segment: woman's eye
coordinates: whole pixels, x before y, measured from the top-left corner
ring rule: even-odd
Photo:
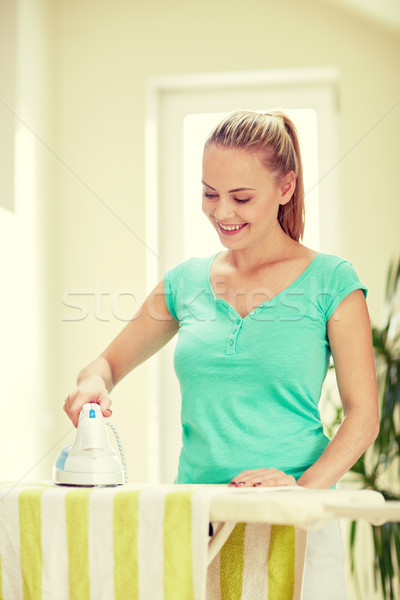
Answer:
[[[203,191],[203,194],[205,198],[210,199],[214,199],[218,198],[218,194],[212,194],[205,191]],[[252,199],[250,198],[244,199],[234,198],[234,199],[237,203],[244,204],[250,201]]]

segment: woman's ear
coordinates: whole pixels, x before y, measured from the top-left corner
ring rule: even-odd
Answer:
[[[286,175],[282,177],[280,184],[280,189],[281,195],[279,203],[282,205],[284,205],[288,203],[292,197],[294,193],[296,185],[296,177],[294,171],[290,171]]]

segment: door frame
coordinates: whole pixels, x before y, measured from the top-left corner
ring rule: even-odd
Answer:
[[[193,112],[183,96],[190,95],[192,99],[203,94],[254,89],[269,89],[273,95],[281,90],[306,99],[301,101],[308,106],[306,98],[315,98],[318,106],[310,105],[317,110],[319,125],[318,129],[320,198],[324,197],[324,209],[320,213],[320,233],[324,251],[340,254],[338,180],[334,169],[338,159],[339,70],[333,67],[254,71],[222,72],[164,76],[149,79],[147,87],[147,108],[145,129],[146,197],[146,245],[153,250],[146,255],[146,289],[151,290],[166,270],[182,261],[182,242],[175,236],[166,237],[165,231],[183,228],[182,211],[176,210],[163,211],[166,186],[174,174],[164,174],[161,158],[166,149],[168,125],[163,123],[163,113],[166,103],[173,97],[180,103],[181,114]],[[177,438],[180,408],[180,390],[172,366],[176,338],[149,360],[148,431],[148,476],[151,483],[170,483],[177,450]],[[181,168],[182,156],[176,155],[177,173]],[[160,220],[164,224],[161,231]]]

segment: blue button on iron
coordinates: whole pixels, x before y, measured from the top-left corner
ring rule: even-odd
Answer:
[[[90,409],[89,414],[89,418],[95,418],[96,416],[95,411],[94,409]]]

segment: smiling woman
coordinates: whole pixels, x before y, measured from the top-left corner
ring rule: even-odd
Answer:
[[[167,307],[180,326],[174,364],[182,395],[182,448],[175,483],[222,483],[244,487],[294,485],[315,488],[332,487],[371,443],[377,434],[378,420],[376,387],[369,320],[365,302],[366,291],[350,263],[336,256],[317,252],[300,244],[304,223],[302,171],[301,158],[295,128],[286,115],[276,112],[264,114],[241,111],[227,117],[215,128],[206,141],[203,160],[203,211],[217,232],[226,250],[204,259],[190,258],[164,274]],[[324,435],[318,404],[331,354],[334,358],[345,418],[336,437],[331,441]],[[329,591],[338,600],[346,597],[338,523],[321,533],[319,557],[330,554],[330,563],[322,576],[333,581]],[[318,598],[323,597],[319,584],[315,586]],[[307,589],[306,598],[315,598],[314,593]],[[264,299],[260,302],[254,300],[263,293]]]
[[[295,482],[310,487],[331,487],[348,469],[358,452],[362,453],[374,435],[377,416],[371,343],[362,285],[350,263],[335,256],[317,252],[299,243],[304,224],[301,156],[293,123],[281,112],[262,114],[241,111],[228,117],[214,129],[206,141],[203,160],[203,211],[217,232],[226,250],[204,259],[189,259],[166,272],[164,279],[168,309],[181,326],[174,361],[182,393],[183,444],[176,483],[228,483],[240,485],[287,485]],[[352,450],[349,456],[324,436],[318,409],[318,403],[331,352],[342,367],[339,377],[349,389],[342,400],[348,413],[343,429],[345,441]],[[370,412],[375,415],[370,432],[356,440],[359,422],[366,419],[367,409],[358,407],[355,372],[349,373],[343,358],[351,346],[343,329],[346,318],[355,319],[354,309],[360,312],[359,337],[363,358],[357,367],[369,371],[365,392]],[[340,306],[350,306],[339,324],[335,323],[335,308],[346,299]],[[218,381],[224,381],[224,390],[219,403],[213,402]]]
[[[109,414],[111,390],[128,372],[154,354],[178,333],[173,363],[181,391],[182,445],[174,484],[222,484],[247,487],[298,486],[313,488],[332,488],[377,437],[378,409],[370,324],[365,300],[366,292],[351,263],[335,255],[318,252],[300,243],[304,227],[302,164],[295,126],[285,114],[276,111],[262,114],[243,110],[228,116],[211,133],[204,146],[202,208],[226,249],[207,257],[192,257],[167,270],[133,319],[96,360],[79,372],[77,388],[66,397],[64,409],[75,424],[84,403],[99,402],[105,416]],[[325,436],[318,406],[331,355],[334,359],[345,418],[332,441]],[[329,530],[322,530],[318,554],[327,558],[322,576],[331,578],[335,585],[326,590],[338,600],[345,599],[342,558],[338,541],[339,523]],[[307,600],[324,600],[318,584],[317,595],[306,593]],[[314,576],[322,577],[319,567]]]

